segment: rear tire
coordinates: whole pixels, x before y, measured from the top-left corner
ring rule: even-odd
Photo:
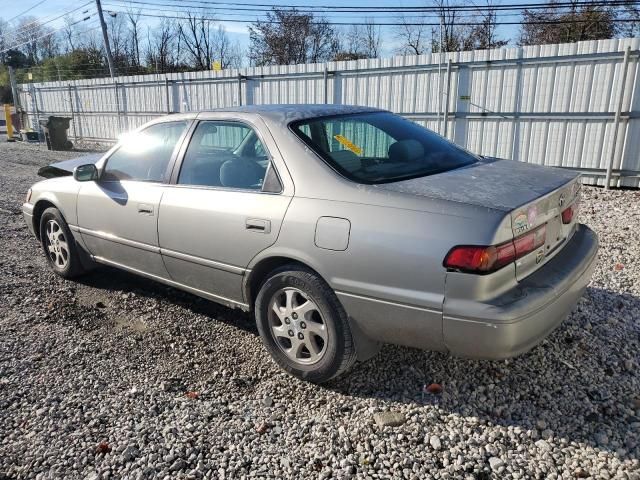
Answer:
[[[60,212],[57,208],[52,207],[45,210],[42,215],[40,221],[40,238],[43,250],[50,266],[54,272],[64,278],[69,279],[82,274],[85,270],[81,262],[79,249],[67,224]]]
[[[263,343],[277,364],[287,372],[303,380],[315,383],[322,383],[338,376],[352,366],[356,359],[356,349],[350,329],[347,315],[334,292],[326,282],[312,271],[295,265],[288,265],[272,272],[261,287],[256,299],[255,308],[257,324]]]

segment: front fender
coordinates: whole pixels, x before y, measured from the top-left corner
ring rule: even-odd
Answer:
[[[51,204],[60,211],[62,215],[73,231],[77,223],[77,199],[80,188],[80,184],[71,177],[59,177],[39,182],[32,187],[32,193],[30,201],[33,206],[33,228],[37,237],[39,234],[39,220],[42,213]],[[77,240],[78,236],[74,234]]]

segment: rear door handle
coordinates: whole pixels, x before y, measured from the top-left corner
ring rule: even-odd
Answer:
[[[152,216],[154,211],[154,209],[153,205],[141,203],[137,204],[138,213]]]
[[[246,221],[245,228],[250,231],[253,231],[266,234],[270,233],[271,228],[271,224],[269,220],[259,219],[247,219]]]

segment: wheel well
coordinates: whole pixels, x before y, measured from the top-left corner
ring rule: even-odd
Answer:
[[[251,271],[245,286],[245,293],[251,310],[253,310],[254,304],[259,290],[269,273],[285,265],[292,265],[302,267],[311,271],[321,277],[315,270],[303,262],[287,257],[270,257],[259,262]]]
[[[34,231],[35,235],[38,240],[40,239],[40,220],[43,213],[47,208],[53,207],[55,208],[54,204],[46,200],[40,200],[35,204],[33,212],[33,223]]]

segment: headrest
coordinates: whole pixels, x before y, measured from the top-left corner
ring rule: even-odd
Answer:
[[[234,160],[228,160],[221,165],[220,172],[220,182],[224,187],[241,188],[250,188],[260,184],[262,180],[262,176],[264,171],[259,165],[254,162],[247,160],[236,159]]]
[[[419,141],[412,139],[407,139],[405,140],[401,140],[394,143],[389,146],[388,155],[390,160],[396,162],[410,162],[424,157],[425,153],[423,145]]]
[[[354,153],[348,150],[340,150],[329,153],[333,160],[345,170],[349,172],[354,172],[362,168],[362,164],[361,159]]]

